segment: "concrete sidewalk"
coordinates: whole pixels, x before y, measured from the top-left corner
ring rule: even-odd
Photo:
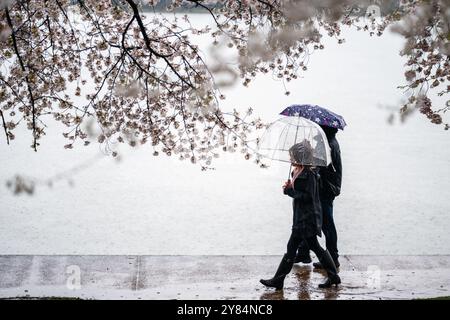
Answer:
[[[276,270],[281,256],[11,256],[0,256],[0,298],[33,297],[76,297],[84,299],[407,299],[446,296],[450,296],[450,256],[341,256],[340,275],[343,281],[341,287],[324,290],[316,288],[318,284],[324,280],[325,274],[312,270],[312,265],[295,265],[290,275],[286,278],[284,290],[279,292],[266,288],[259,283],[259,278],[270,278]]]

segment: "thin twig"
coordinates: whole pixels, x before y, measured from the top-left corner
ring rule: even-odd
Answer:
[[[7,129],[6,124],[2,110],[0,110],[0,116],[1,116],[4,129],[7,141],[8,146],[10,142],[8,133]]]

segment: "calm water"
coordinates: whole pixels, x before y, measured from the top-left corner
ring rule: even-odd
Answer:
[[[55,184],[53,188],[39,188],[34,196],[13,196],[4,182],[18,173],[44,179],[99,155],[98,146],[63,150],[64,140],[56,128],[50,128],[37,154],[30,149],[30,133],[22,129],[13,145],[6,147],[2,136],[0,146],[0,254],[282,254],[289,236],[291,219],[291,201],[280,191],[289,167],[279,166],[264,171],[235,155],[225,155],[217,161],[215,171],[201,172],[198,167],[164,157],[154,158],[150,146],[144,146],[136,150],[124,150],[123,162],[118,163],[105,156],[73,177],[73,188],[65,181]],[[403,83],[403,60],[397,53],[403,45],[401,39],[393,35],[370,39],[366,34],[346,31],[347,44],[339,45],[333,40],[326,40],[326,50],[312,55],[308,71],[302,79],[290,84],[291,96],[284,96],[282,84],[261,76],[249,89],[237,86],[226,93],[225,107],[247,108],[251,106],[266,120],[272,120],[285,107],[293,103],[313,103],[326,106],[345,116],[348,127],[337,136],[341,144],[344,169],[342,195],[334,202],[341,254],[450,254],[450,209],[450,161],[449,132],[431,124],[418,115],[403,125],[390,126],[386,120],[389,113],[379,106],[399,104],[403,93],[395,87]],[[195,22],[202,23],[203,16],[195,16]]]

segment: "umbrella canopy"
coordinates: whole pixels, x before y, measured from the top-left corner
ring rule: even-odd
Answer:
[[[283,110],[280,114],[281,115],[293,117],[302,117],[310,120],[320,125],[331,127],[343,130],[346,125],[346,123],[343,117],[325,108],[315,105],[304,104],[300,105],[292,105]]]
[[[264,158],[279,161],[304,165],[319,166],[327,166],[331,163],[330,148],[325,134],[321,128],[316,123],[301,117],[283,117],[272,123],[268,127],[257,143],[257,154]]]

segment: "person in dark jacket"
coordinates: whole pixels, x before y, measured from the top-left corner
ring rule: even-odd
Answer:
[[[289,150],[293,167],[292,180],[288,180],[283,187],[283,193],[293,198],[293,221],[291,235],[287,245],[287,249],[273,278],[266,280],[261,279],[260,282],[267,287],[273,287],[279,290],[283,289],[285,276],[291,271],[299,245],[303,240],[307,243],[309,248],[316,254],[327,272],[328,278],[325,283],[319,285],[319,288],[327,288],[333,285],[338,285],[341,281],[337,273],[337,269],[329,252],[323,249],[318,242],[317,236],[321,236],[322,216],[321,205],[319,195],[319,175],[317,170],[310,166],[299,164],[298,159],[301,158],[304,164],[305,154],[308,154],[312,160],[312,151],[308,141],[296,144]]]
[[[339,267],[339,257],[337,245],[337,233],[333,217],[333,203],[335,198],[340,194],[342,179],[342,166],[340,148],[339,144],[336,138],[337,129],[326,126],[321,126],[327,137],[331,152],[332,163],[327,167],[322,167],[319,172],[320,174],[320,187],[319,191],[323,217],[322,230],[325,236],[327,249],[330,253],[336,266]],[[311,263],[310,251],[307,242],[302,242],[299,247],[295,260],[295,263],[301,262],[304,263]],[[314,267],[319,269],[323,267],[320,262],[312,264]]]

